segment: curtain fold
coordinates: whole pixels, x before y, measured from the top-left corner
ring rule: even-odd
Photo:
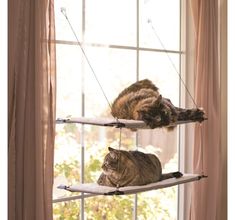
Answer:
[[[219,80],[220,76],[219,67],[218,32],[218,0],[191,0],[191,5],[195,28],[196,49],[195,52],[195,97],[197,105],[203,107],[209,120],[202,123],[202,125],[196,125],[195,130],[195,138],[193,152],[193,165],[194,173],[201,173],[203,170],[205,175],[209,177],[193,184],[191,209],[190,220],[214,220],[218,219],[221,202],[220,196],[222,179],[221,170],[222,163],[221,159],[221,148],[222,150],[220,135],[220,84]]]
[[[45,220],[52,219],[52,195],[53,173],[53,156],[54,152],[55,118],[56,71],[55,54],[55,44],[52,43],[55,38],[54,15],[54,5],[53,0],[9,0],[8,5],[8,34],[9,38],[8,43],[8,208],[8,212],[9,220],[33,220]]]

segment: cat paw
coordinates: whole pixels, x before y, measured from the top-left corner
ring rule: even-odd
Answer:
[[[144,115],[142,118],[143,121],[152,129],[156,127],[157,126],[155,120],[154,122],[154,118],[153,117],[148,115]]]
[[[201,109],[197,108],[199,109],[196,109],[194,114],[192,118],[192,119],[196,121],[201,122],[205,120],[205,112]]]
[[[178,171],[179,172],[176,172],[172,173],[173,177],[178,178],[182,177],[184,175],[182,173]]]

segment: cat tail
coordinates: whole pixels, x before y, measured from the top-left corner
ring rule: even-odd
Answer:
[[[171,178],[179,178],[183,176],[183,174],[181,172],[177,171],[178,172],[174,172],[163,174],[162,173],[161,180],[163,180]]]
[[[197,122],[195,121],[201,122],[205,120],[206,119],[205,117],[205,113],[203,109],[202,108],[186,109],[182,109],[178,108],[179,110],[178,121],[184,121],[191,120]]]

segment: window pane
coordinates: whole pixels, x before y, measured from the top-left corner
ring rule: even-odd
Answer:
[[[81,70],[82,69],[81,62],[81,56],[80,47],[73,45],[69,45],[57,44],[56,48],[57,52],[56,54],[57,64],[57,102],[56,113],[57,117],[66,117],[69,115],[75,117],[77,117],[81,115]]]
[[[80,128],[77,124],[57,124],[56,127],[55,148],[54,155],[54,182],[53,195],[53,199],[61,198],[67,196],[77,195],[80,193],[72,193],[68,191],[62,190],[57,188],[60,184],[69,185],[76,184],[81,181],[81,159]]]
[[[80,41],[82,40],[80,38],[82,31],[82,2],[81,0],[56,0],[54,1],[55,7],[55,18],[56,39],[59,40],[72,41],[76,41],[76,39],[66,19],[62,13],[61,14],[61,9],[62,7],[66,9],[66,12],[69,20]]]
[[[136,81],[136,56],[135,51],[130,50],[112,49],[108,48],[90,47],[85,47],[86,53],[94,70],[107,97],[110,103],[117,97],[118,93],[128,85]],[[111,117],[110,112],[110,108],[91,70],[86,61],[84,61],[85,73],[85,82],[84,86],[85,90],[85,114],[87,117],[102,116],[107,116]]]
[[[120,1],[112,0],[87,0],[86,3],[86,41],[91,42],[109,44],[127,45],[131,46],[136,45],[136,0],[118,0]]]
[[[110,220],[126,220],[133,219],[132,214],[133,216],[133,195],[128,195],[130,196],[99,196],[92,198],[90,198],[86,199],[85,204],[85,219],[101,219],[99,220],[105,219]]]
[[[53,220],[79,220],[80,214],[80,201],[78,200],[76,201],[65,202],[57,203],[53,204]]]
[[[167,220],[176,220],[177,218],[177,197],[174,195],[177,195],[177,186],[153,191],[149,191],[144,193],[138,194],[138,220],[152,219]]]
[[[146,0],[144,1],[140,1],[140,47],[148,47],[160,49],[164,49],[160,43],[158,37],[160,38],[165,48],[169,50],[179,50],[180,22],[180,0]],[[151,19],[151,23],[147,21]],[[153,24],[153,29],[151,25],[151,24]]]
[[[179,76],[178,74],[172,65],[166,53],[150,52],[149,52],[144,51],[140,52],[140,79],[148,78],[153,81],[154,84],[158,87],[160,92],[162,96],[170,99],[174,105],[178,105],[179,103]],[[179,72],[179,54],[169,54],[168,52],[168,54],[173,62],[178,72]]]

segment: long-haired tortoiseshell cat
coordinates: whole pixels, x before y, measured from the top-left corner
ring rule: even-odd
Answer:
[[[100,185],[116,187],[143,185],[155,182],[174,177],[178,178],[182,176],[182,173],[178,172],[174,172],[165,174],[162,174],[162,169],[160,161],[154,154],[146,154],[139,151],[131,151],[117,150],[109,147],[109,153],[105,156],[104,161],[102,166],[103,172],[100,176],[97,182]]]
[[[137,82],[131,85],[122,91],[112,104],[112,108],[111,113],[114,117],[121,119],[125,119],[142,120],[151,128],[167,126],[171,123],[178,121],[186,121],[188,120],[201,122],[205,119],[203,110],[198,108],[190,109],[185,109],[174,106],[169,99],[162,97],[159,92],[157,88],[150,80],[146,79]]]

